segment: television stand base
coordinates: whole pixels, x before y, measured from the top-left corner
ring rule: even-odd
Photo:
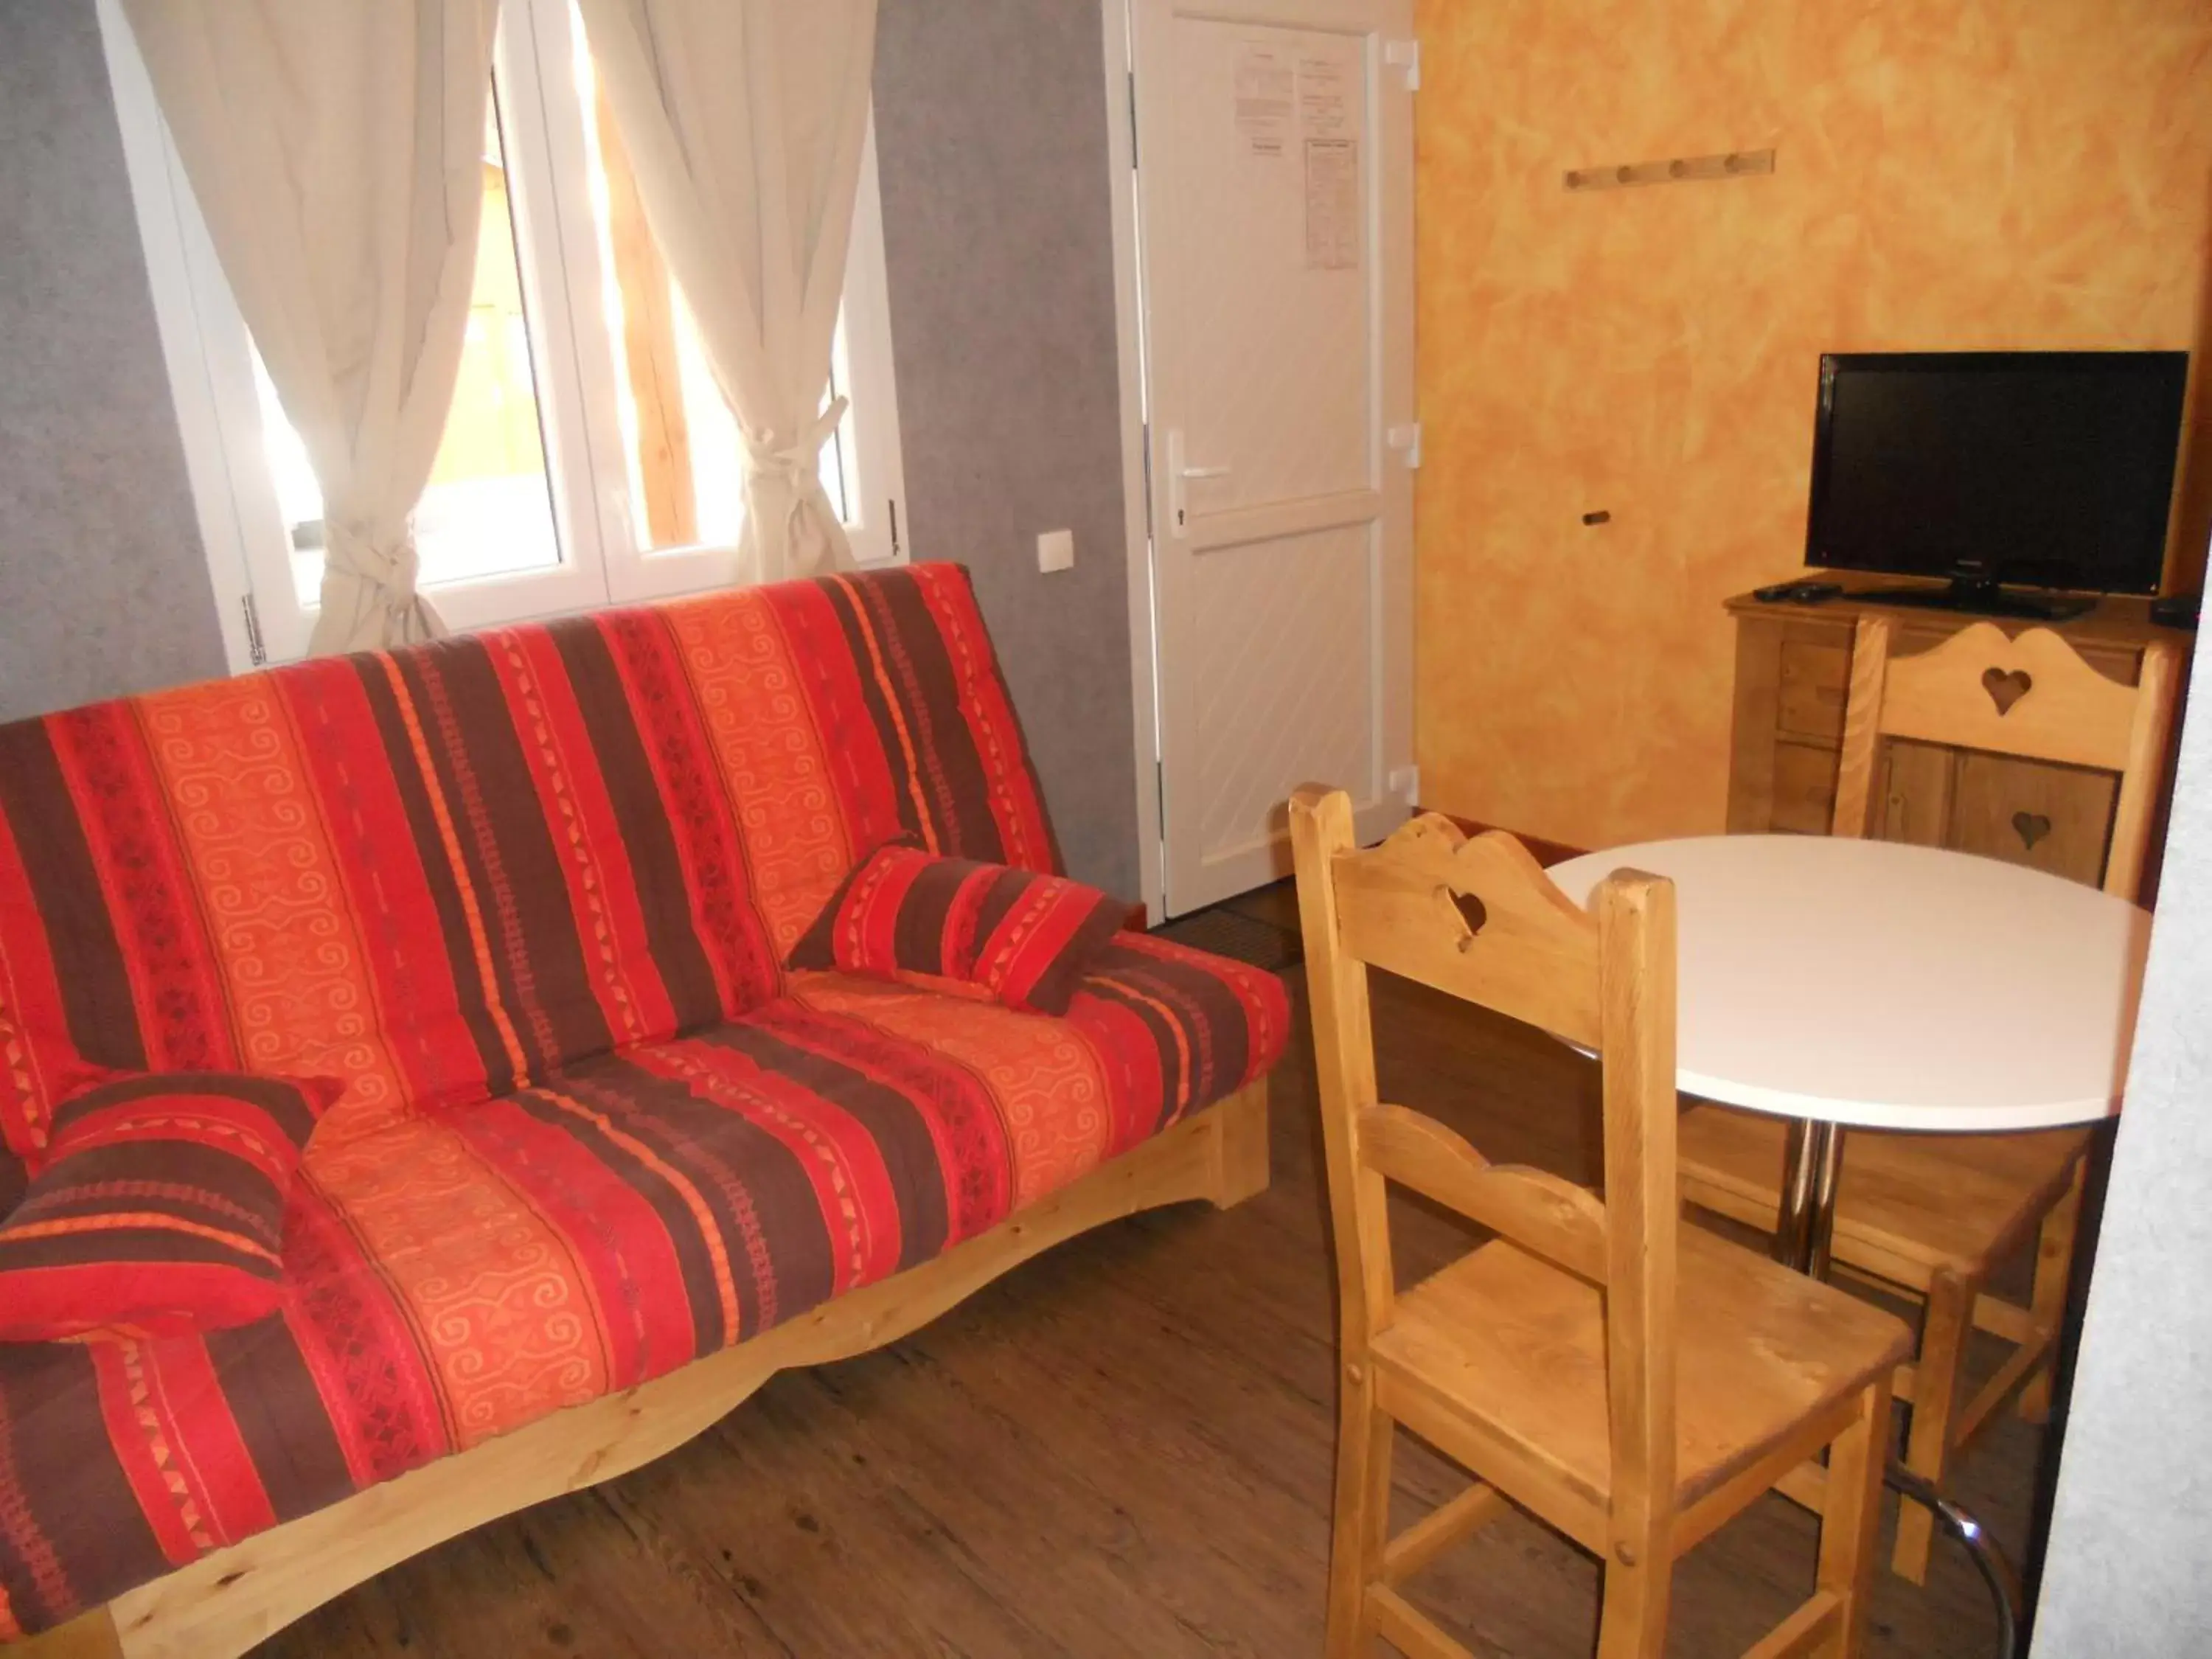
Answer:
[[[1912,587],[1858,591],[1849,595],[1855,602],[1946,611],[2050,622],[2061,622],[2082,616],[2095,607],[2096,599],[2086,596],[2031,597],[2003,588],[1995,582],[1954,579],[1942,588]]]

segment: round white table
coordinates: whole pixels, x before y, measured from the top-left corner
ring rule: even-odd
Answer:
[[[2119,1109],[2151,920],[2130,902],[2036,871],[1976,856],[1871,840],[1752,835],[1654,842],[1584,855],[1551,867],[1551,878],[1578,903],[1612,871],[1632,866],[1674,879],[1678,910],[1678,1085],[1684,1093],[1791,1120],[1775,1255],[1801,1272],[1825,1274],[1845,1128],[1983,1133],[2086,1124]],[[2014,1649],[2019,1601],[2010,1571],[1975,1520],[1903,1470],[1892,1478],[1928,1504],[1970,1548],[1997,1599],[2006,1652]]]
[[[1986,858],[1877,841],[1795,836],[1741,836],[1650,842],[1584,855],[1552,867],[1551,878],[1579,903],[1613,870],[1634,866],[1674,880],[1678,910],[1678,1077],[1684,1092],[1764,1113],[1866,1127],[1971,1133],[2089,1123],[2118,1111],[2151,918],[2135,905],[2075,883]]]

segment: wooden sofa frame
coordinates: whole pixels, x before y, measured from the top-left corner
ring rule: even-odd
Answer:
[[[801,1317],[642,1385],[562,1411],[206,1556],[4,1652],[8,1659],[234,1659],[296,1620],[398,1563],[501,1516],[623,1474],[678,1448],[735,1408],[778,1372],[855,1356],[902,1338],[1027,1259],[1078,1234],[1146,1208],[1204,1198],[1225,1209],[1264,1190],[1269,1179],[1267,1081],[1264,1078],[929,1262],[829,1302]]]

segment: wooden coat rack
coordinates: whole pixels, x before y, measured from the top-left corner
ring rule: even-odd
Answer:
[[[1753,151],[1738,151],[1607,167],[1596,167],[1570,170],[1564,173],[1564,187],[1571,191],[1597,191],[1632,185],[1660,185],[1699,179],[1716,179],[1771,174],[1776,171],[1776,150],[1771,148]]]

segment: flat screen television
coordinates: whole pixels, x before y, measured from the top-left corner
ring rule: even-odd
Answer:
[[[1895,602],[2030,616],[2066,615],[2088,605],[2004,592],[2001,584],[2087,592],[2154,593],[2160,578],[2181,426],[2187,354],[2180,352],[1831,354],[1821,358],[1807,552],[1808,566],[1952,579],[1950,588],[1885,590],[1881,597]]]

